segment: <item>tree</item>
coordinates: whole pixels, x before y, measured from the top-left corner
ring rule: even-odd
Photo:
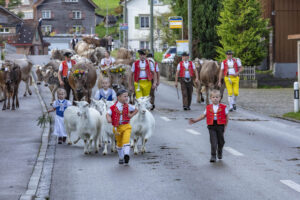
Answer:
[[[22,1],[21,3],[21,0],[10,0],[8,5],[8,9],[10,10],[13,9],[18,6],[21,5]]]
[[[220,13],[220,17],[219,18],[220,24],[217,28],[217,33],[220,38],[220,42],[221,46],[217,47],[217,51],[219,55],[217,58],[220,61],[225,58],[225,52],[228,50],[234,50],[234,57],[239,57],[242,61],[244,66],[256,66],[260,64],[263,59],[267,56],[267,48],[269,32],[268,25],[268,21],[262,18],[262,13],[260,3],[256,0],[223,0],[222,4],[224,8]]]
[[[0,6],[6,7],[5,6],[5,0],[0,0]]]
[[[192,0],[192,11],[193,17],[192,21],[193,39],[193,55],[196,57],[207,58],[211,59],[217,57],[216,46],[219,46],[219,38],[217,35],[215,26],[219,24],[218,19],[221,6],[220,0]],[[176,0],[172,5],[175,13],[180,16],[184,17],[184,26],[185,32],[184,37],[187,38],[188,31],[187,30],[187,0]]]

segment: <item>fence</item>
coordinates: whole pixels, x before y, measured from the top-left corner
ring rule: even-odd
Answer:
[[[257,88],[257,84],[255,66],[245,66],[243,72],[240,73],[240,87],[243,88]],[[166,77],[168,81],[174,81],[175,79],[176,70],[176,66],[174,66],[173,62],[168,62],[170,63],[160,63],[160,74],[165,77]]]

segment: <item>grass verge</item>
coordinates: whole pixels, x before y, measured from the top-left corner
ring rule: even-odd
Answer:
[[[292,118],[293,119],[300,120],[300,112],[294,113],[296,112],[290,112],[285,114],[284,113],[283,117]]]

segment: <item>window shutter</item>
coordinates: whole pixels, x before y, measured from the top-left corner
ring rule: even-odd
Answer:
[[[139,17],[137,15],[135,18],[135,28],[138,29],[140,28]]]
[[[81,12],[81,18],[84,19],[86,18],[86,13],[85,12]]]
[[[51,12],[51,19],[54,19],[54,12],[53,11],[49,11]]]
[[[71,12],[73,11],[69,12],[69,18],[72,19],[73,17],[73,12]]]

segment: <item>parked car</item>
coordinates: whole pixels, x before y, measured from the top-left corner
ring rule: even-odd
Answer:
[[[176,57],[177,50],[176,46],[173,46],[169,47],[165,53],[163,55],[162,63],[166,63],[175,61],[174,60],[175,55]]]

